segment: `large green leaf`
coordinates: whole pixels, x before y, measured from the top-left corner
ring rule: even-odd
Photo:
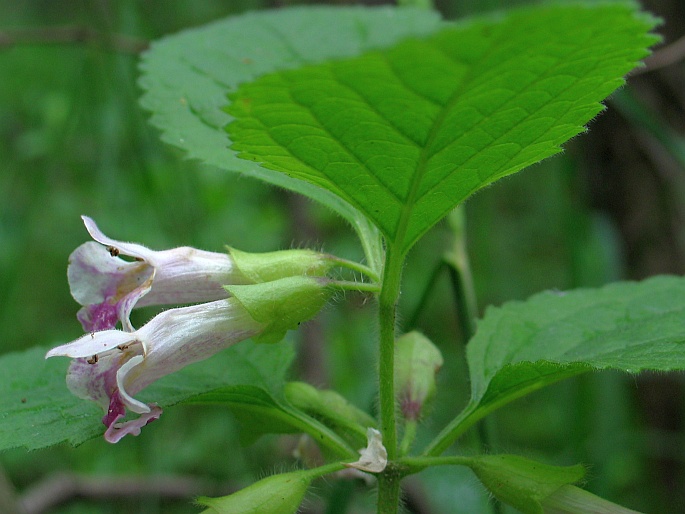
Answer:
[[[648,370],[668,371],[685,370],[685,277],[660,276],[639,283],[620,282],[597,289],[576,290],[569,292],[547,292],[536,295],[523,302],[509,302],[500,307],[488,309],[467,349],[472,388],[472,401],[456,421],[451,424],[428,450],[429,454],[438,454],[466,429],[489,412],[528,393],[565,378],[591,370],[614,369],[632,373]]]
[[[409,9],[348,7],[338,8],[309,6],[249,13],[171,36],[154,43],[141,62],[142,76],[139,82],[145,91],[141,104],[152,113],[152,123],[162,130],[162,138],[167,142],[185,150],[189,156],[218,167],[261,179],[306,195],[332,208],[351,222],[367,244],[373,237],[373,227],[368,225],[365,218],[350,205],[328,191],[280,173],[265,169],[252,162],[240,159],[229,148],[230,142],[223,128],[232,118],[221,109],[226,103],[226,95],[241,83],[250,81],[263,74],[336,58],[351,57],[371,49],[389,46],[408,36],[429,34],[442,24],[437,14],[429,11]],[[378,260],[378,255],[366,256]]]
[[[459,203],[488,184],[560,151],[560,145],[575,135],[603,108],[600,102],[624,82],[623,78],[647,52],[647,47],[657,39],[647,32],[656,24],[652,18],[637,14],[628,5],[559,6],[516,10],[504,16],[474,19],[423,38],[413,38],[388,49],[368,52],[362,56],[273,73],[241,86],[231,97],[228,112],[236,118],[227,128],[239,156],[331,191],[367,215],[400,252],[406,252],[419,237]]]
[[[46,348],[34,348],[24,352],[8,354],[0,357],[0,450],[23,446],[29,449],[36,449],[67,441],[75,445],[102,434],[104,430],[101,420],[104,412],[95,404],[75,397],[68,391],[65,381],[68,359],[55,358],[44,360]],[[293,347],[286,343],[275,345],[258,345],[251,342],[244,342],[226,350],[208,360],[194,364],[153,384],[138,395],[142,401],[153,401],[165,407],[184,402],[201,400],[203,395],[216,391],[250,389],[257,396],[269,398],[272,403],[282,390],[286,372],[294,355]]]

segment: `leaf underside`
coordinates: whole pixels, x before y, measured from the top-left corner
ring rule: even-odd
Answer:
[[[625,5],[560,6],[514,11],[504,17],[479,19],[452,26],[429,37],[409,39],[389,49],[369,52],[358,57],[272,73],[242,86],[231,95],[227,111],[237,119],[227,126],[233,149],[243,158],[329,190],[364,213],[399,251],[406,252],[416,240],[454,207],[485,185],[559,152],[560,145],[578,133],[602,108],[601,101],[625,82],[622,77],[636,65],[656,38],[648,33],[655,20],[636,14]]]
[[[94,403],[74,397],[68,390],[65,381],[68,360],[58,358],[44,359],[46,349],[38,347],[22,352],[0,356],[0,451],[21,446],[31,450],[66,442],[76,445],[103,434],[105,428],[101,421],[104,412]],[[292,345],[285,343],[274,345],[258,345],[248,341],[232,347],[205,361],[194,364],[156,382],[136,396],[143,401],[156,402],[164,408],[179,403],[194,402],[217,389],[225,394],[235,389],[234,400],[240,396],[240,401],[257,404],[259,399],[278,397],[283,387],[286,372],[294,356]],[[247,398],[252,392],[255,399]]]

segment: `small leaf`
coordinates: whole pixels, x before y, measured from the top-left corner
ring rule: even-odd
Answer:
[[[561,151],[560,145],[584,130],[583,126],[602,110],[601,101],[624,83],[622,76],[631,70],[658,38],[646,33],[656,24],[652,18],[637,16],[629,6],[616,4],[593,6],[559,6],[522,9],[497,18],[474,19],[443,30],[433,36],[405,41],[390,49],[369,52],[359,57],[273,73],[246,84],[230,95],[229,113],[237,119],[226,127],[240,157],[328,190],[363,212],[401,253],[406,252],[418,238],[463,200],[492,182]]]
[[[638,282],[619,282],[597,289],[582,289],[565,292],[545,292],[534,296],[524,302],[509,302],[500,307],[488,309],[467,349],[474,399],[491,402],[504,394],[508,395],[525,385],[546,382],[592,369],[616,369],[634,374],[647,369],[665,371],[685,369],[685,277],[661,276]]]
[[[44,359],[47,349],[38,347],[22,352],[0,356],[0,450],[21,447],[37,449],[67,441],[75,446],[104,433],[102,409],[92,403],[75,397],[68,391],[65,381],[68,359]],[[284,343],[276,346],[256,345],[251,342],[243,342],[224,351],[205,361],[194,364],[149,386],[138,396],[145,401],[153,401],[164,407],[192,400],[200,395],[229,386],[248,385],[270,398],[283,388],[285,374],[294,356],[292,346]],[[164,422],[163,416],[158,423]]]

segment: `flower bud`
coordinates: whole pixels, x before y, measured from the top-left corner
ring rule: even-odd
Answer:
[[[439,350],[431,341],[421,334],[415,331],[404,335],[396,341],[395,352],[395,386],[397,398],[404,418],[408,420],[417,420],[426,402],[434,396],[436,388],[435,377],[443,364],[443,359]]]
[[[284,393],[287,400],[295,407],[311,415],[324,420],[335,429],[340,428],[364,442],[366,435],[366,427],[372,427],[376,425],[375,419],[368,414],[349,402],[337,392],[330,390],[320,390],[304,382],[290,382],[285,385]]]
[[[200,514],[292,514],[296,513],[314,476],[310,470],[303,470],[270,476],[230,495],[219,498],[213,498],[201,497],[197,499],[198,504],[209,507]]]
[[[554,497],[560,489],[579,481],[584,476],[585,470],[582,465],[569,466],[565,467],[549,465],[514,455],[481,455],[470,459],[469,466],[493,495],[501,501],[514,507],[525,514],[541,514],[549,512],[566,512],[557,510],[547,510],[545,503],[549,497]],[[589,510],[575,510],[576,513],[587,512],[597,512]]]

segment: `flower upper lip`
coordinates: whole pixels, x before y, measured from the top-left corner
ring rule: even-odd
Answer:
[[[138,244],[114,240],[103,234],[91,218],[82,216],[86,228],[94,240],[78,247],[69,258],[68,276],[72,296],[83,306],[77,316],[86,332],[113,329],[120,320],[125,331],[134,331],[129,319],[132,308],[150,305],[179,304],[218,300],[228,296],[223,284],[240,284],[249,282],[237,269],[229,255],[183,247],[160,251],[155,251]],[[133,257],[135,261],[127,261],[119,256]]]

